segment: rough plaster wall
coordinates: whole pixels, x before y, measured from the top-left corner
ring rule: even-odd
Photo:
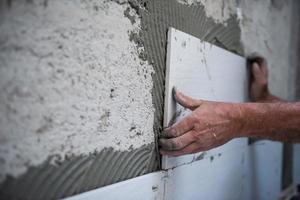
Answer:
[[[248,54],[255,51],[260,53],[265,56],[268,60],[270,71],[270,88],[273,93],[283,98],[291,100],[295,98],[295,84],[298,52],[297,49],[299,32],[293,28],[297,25],[298,19],[294,16],[300,11],[293,12],[293,8],[297,2],[292,0],[281,2],[283,1],[256,1],[252,3],[248,1],[242,1],[239,5],[242,11],[242,22],[241,20],[242,39],[244,46],[245,53]]]
[[[157,169],[157,165],[154,139],[161,129],[164,80],[166,33],[168,27],[172,26],[200,38],[241,54],[257,51],[266,56],[270,62],[272,91],[283,97],[289,97],[293,93],[287,89],[292,82],[294,66],[282,64],[292,62],[288,55],[293,43],[289,41],[292,23],[289,11],[292,6],[291,1],[281,5],[272,1],[240,1],[226,0],[222,1],[190,0],[155,0],[76,1],[37,1],[13,1],[1,2],[0,35],[0,84],[1,88],[0,107],[1,174],[4,181],[4,175],[10,175],[0,188],[0,194],[17,199],[49,199],[60,198],[147,173]],[[275,23],[282,27],[275,30],[271,23]],[[28,184],[34,180],[34,185]],[[241,42],[245,45],[243,50]]]
[[[243,12],[243,17],[245,20],[241,23],[242,33],[242,38],[245,49],[245,53],[249,53],[255,51],[261,52],[268,60],[270,69],[270,88],[272,92],[281,97],[287,99],[294,99],[295,93],[295,85],[297,58],[298,57],[297,50],[297,38],[292,37],[292,35],[300,35],[293,31],[294,26],[298,20],[294,18],[292,10],[296,1],[287,1],[283,2],[277,1],[260,1],[255,4],[250,4],[247,0],[241,4]]]
[[[270,87],[272,92],[281,97],[290,100],[295,98],[295,85],[298,53],[297,48],[298,33],[298,29],[293,26],[297,26],[298,18],[294,16],[297,15],[299,11],[294,9],[296,7],[297,1],[293,0],[284,1],[276,0],[256,0],[252,1],[242,0],[223,0],[219,1],[201,0],[177,0],[183,4],[192,5],[202,3],[205,7],[207,15],[218,21],[226,24],[226,20],[233,14],[237,16],[240,21],[241,35],[241,40],[243,44],[245,56],[255,52],[257,52],[266,57],[268,61],[270,69]]]
[[[30,4],[15,3],[11,9],[4,12],[1,24],[1,95],[1,112],[7,115],[1,115],[1,146],[0,157],[5,160],[1,164],[2,174],[10,174],[16,176],[26,170],[19,166],[29,165],[37,165],[43,163],[51,155],[57,155],[63,159],[67,155],[79,155],[101,150],[105,147],[112,147],[117,150],[124,150],[135,149],[143,145],[153,143],[153,109],[151,95],[152,82],[151,77],[153,70],[150,64],[139,59],[135,45],[129,41],[128,32],[138,29],[139,20],[133,26],[128,19],[122,15],[126,7],[110,2],[103,4],[96,1],[87,3],[78,1],[67,2],[50,1],[47,7],[37,2]]]
[[[0,128],[0,181],[3,182],[8,175],[7,180],[1,188],[1,196],[7,194],[7,198],[11,198],[9,192],[19,194],[18,198],[30,198],[30,196],[21,196],[32,191],[32,199],[39,193],[41,199],[52,198],[48,191],[40,192],[41,186],[46,190],[59,184],[58,180],[66,186],[59,189],[66,191],[56,198],[72,194],[79,188],[78,192],[83,188],[90,189],[153,171],[156,167],[153,162],[155,153],[153,126],[154,111],[151,94],[153,67],[139,58],[139,53],[142,49],[129,40],[129,33],[140,30],[140,21],[137,17],[134,22],[123,16],[129,5],[123,5],[110,1],[38,1],[1,1],[0,22]],[[80,186],[69,185],[75,181],[69,176],[77,176],[84,171],[86,179],[93,176],[93,181],[84,183]],[[27,182],[36,182],[36,192]],[[56,180],[44,183],[45,179],[56,178]],[[87,175],[94,168],[98,170],[93,174]],[[133,9],[127,15],[136,16]],[[13,182],[16,177],[21,177],[19,181]],[[71,192],[67,187],[72,187]]]

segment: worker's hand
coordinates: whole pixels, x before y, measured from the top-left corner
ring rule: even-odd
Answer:
[[[248,57],[248,63],[250,66],[251,72],[251,74],[250,97],[253,102],[266,101],[269,99],[271,95],[268,88],[268,71],[267,64],[266,60],[262,57],[255,55]]]
[[[191,109],[193,112],[187,116],[181,121],[170,127],[164,130],[159,141],[160,148],[160,153],[164,155],[177,156],[208,150],[218,146],[222,145],[235,137],[238,137],[237,133],[241,130],[243,124],[241,120],[242,116],[240,108],[240,104],[226,103],[208,101],[200,100],[196,100],[186,96],[176,90],[174,94],[176,101],[184,107]]]

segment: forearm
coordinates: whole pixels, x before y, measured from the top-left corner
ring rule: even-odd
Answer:
[[[278,103],[247,103],[241,104],[242,131],[241,136],[248,137],[259,137],[267,139],[282,141],[300,142],[300,102],[295,103],[276,102]]]

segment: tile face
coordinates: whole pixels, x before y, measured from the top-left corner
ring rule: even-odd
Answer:
[[[165,193],[166,199],[178,200],[187,199],[202,199],[225,200],[237,200],[244,199],[248,200],[250,198],[244,198],[244,188],[246,187],[247,181],[244,177],[246,173],[246,169],[245,162],[243,161],[247,147],[239,148],[239,151],[235,151],[218,156],[214,156],[214,158],[204,158],[203,160],[184,165],[168,170],[168,176]]]
[[[165,103],[164,112],[164,127],[180,120],[191,112],[175,102],[172,96],[172,89],[174,86],[185,94],[194,98],[217,101],[234,102],[244,102],[248,100],[248,78],[246,66],[246,59],[214,45],[210,44],[190,35],[170,27],[168,34],[167,60],[166,73]],[[187,163],[193,162],[202,152],[200,153],[178,157],[170,157],[164,156],[162,163],[164,169],[168,169],[174,167]],[[247,145],[247,139],[236,139],[216,149],[206,152],[205,156],[215,155],[229,151],[232,149]]]
[[[294,144],[293,147],[293,177],[294,183],[300,184],[300,155],[299,157],[300,153],[300,144],[298,143],[299,144]]]
[[[164,191],[164,181],[166,176],[164,170],[159,172],[151,173],[146,175],[140,176],[135,178],[120,182],[100,188],[99,188],[83,193],[64,199],[67,200],[93,200],[97,199],[114,200],[121,200],[125,199],[136,200],[141,200],[139,199],[148,200],[163,199]]]
[[[278,199],[281,192],[282,171],[283,149],[283,144],[279,142],[270,141],[266,140],[260,140],[248,146],[246,154],[244,161],[246,169],[246,173],[243,178],[247,181],[244,184],[244,188],[243,199],[267,200],[270,199]]]

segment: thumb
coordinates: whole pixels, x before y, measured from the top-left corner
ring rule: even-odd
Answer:
[[[200,100],[197,100],[187,96],[180,92],[174,87],[173,90],[173,95],[176,101],[181,105],[186,108],[191,109],[189,110],[194,110],[199,107],[202,103],[204,101]]]

